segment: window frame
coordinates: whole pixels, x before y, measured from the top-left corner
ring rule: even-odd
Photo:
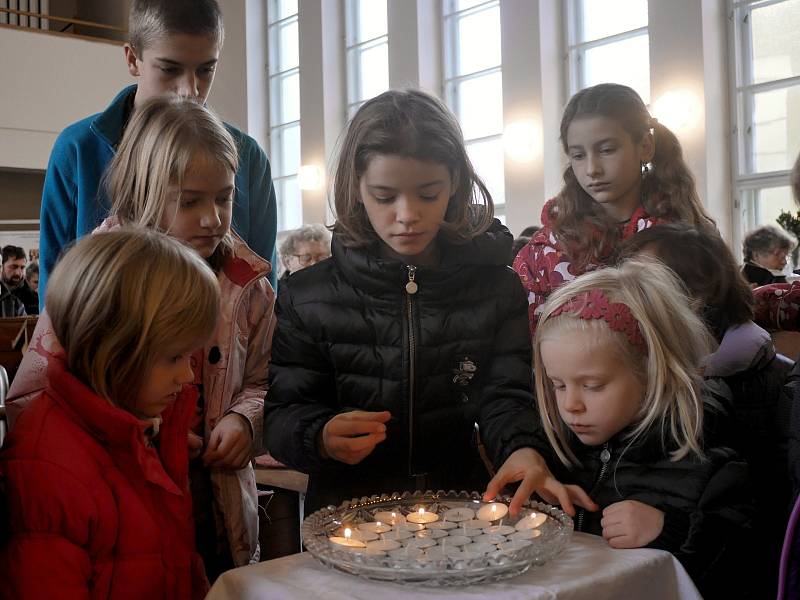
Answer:
[[[586,51],[592,49],[628,40],[643,35],[649,36],[649,18],[646,26],[620,32],[607,36],[589,41],[579,41],[579,32],[583,32],[583,23],[581,7],[583,0],[569,0],[566,4],[566,21],[567,58],[568,68],[567,79],[568,85],[567,96],[570,97],[585,87],[583,68]],[[648,80],[650,75],[650,63],[648,59]],[[648,91],[652,92],[652,88]]]
[[[381,0],[387,3],[387,29],[385,34],[358,41],[359,0],[344,0],[345,33],[344,40],[346,75],[345,119],[348,120],[368,98],[361,98],[359,92],[361,88],[362,75],[359,58],[362,51],[386,44],[388,53],[389,34],[388,29],[388,0]],[[388,71],[388,59],[387,61],[387,73]]]
[[[460,83],[471,79],[475,79],[496,73],[501,73],[501,90],[502,88],[502,57],[499,65],[464,74],[458,74],[458,62],[459,32],[458,23],[460,18],[484,11],[495,6],[499,9],[501,0],[486,0],[468,8],[457,9],[457,0],[442,0],[443,61],[442,98],[457,117],[460,111],[459,96],[458,91]],[[467,149],[473,144],[491,141],[503,141],[503,129],[498,133],[463,140]],[[507,209],[506,198],[505,181],[503,181],[503,202],[495,205],[495,216],[504,221]],[[503,164],[503,180],[507,168]]]
[[[279,121],[275,116],[284,114],[282,108],[284,100],[281,85],[284,78],[300,73],[299,56],[299,13],[294,13],[275,20],[270,19],[272,14],[279,15],[278,0],[270,0],[268,4],[267,35],[267,66],[269,97],[268,108],[268,135],[272,174],[272,180],[276,193],[279,209],[278,231],[286,231],[294,228],[295,224],[286,223],[284,219],[297,211],[285,208],[291,203],[296,203],[300,213],[300,225],[302,225],[302,192],[295,198],[285,198],[283,194],[286,182],[298,179],[298,172],[284,174],[284,165],[286,161],[282,148],[280,133],[296,126],[301,129],[300,106],[296,109],[300,118],[289,121]],[[292,23],[298,23],[298,65],[284,70],[277,70],[281,62],[280,47],[281,38],[280,29]],[[298,166],[302,161],[299,156]],[[273,73],[273,64],[276,69]]]
[[[734,200],[733,210],[739,214],[734,218],[735,244],[740,244],[745,232],[755,228],[759,222],[758,191],[779,187],[791,186],[791,166],[787,169],[758,172],[755,165],[755,139],[754,135],[755,99],[759,93],[796,87],[800,86],[800,75],[755,83],[754,79],[752,38],[749,27],[753,10],[785,2],[787,0],[728,0],[727,7],[729,26],[729,96],[731,104],[731,171]]]

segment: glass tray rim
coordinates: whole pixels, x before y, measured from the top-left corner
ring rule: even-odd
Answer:
[[[574,527],[572,518],[559,508],[536,500],[529,500],[523,503],[523,509],[544,513],[553,520],[555,529],[543,539],[517,551],[507,552],[497,557],[484,556],[467,559],[446,558],[422,561],[412,558],[367,555],[332,546],[327,538],[331,524],[348,511],[364,509],[372,510],[386,506],[399,504],[409,506],[420,503],[452,502],[488,504],[480,492],[422,490],[377,494],[343,501],[339,506],[330,505],[311,514],[302,522],[301,533],[305,549],[325,566],[354,575],[375,580],[438,586],[451,585],[463,585],[500,580],[522,574],[535,564],[541,565],[557,556],[568,544]],[[492,501],[510,504],[511,495],[500,495]]]

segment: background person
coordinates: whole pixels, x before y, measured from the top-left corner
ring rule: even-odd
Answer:
[[[794,235],[775,225],[766,225],[749,232],[745,237],[743,243],[744,266],[742,270],[746,279],[754,287],[776,283],[787,283],[784,271],[787,264],[789,255],[797,246],[798,242]]]

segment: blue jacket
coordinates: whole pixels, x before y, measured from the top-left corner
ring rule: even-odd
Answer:
[[[46,175],[41,206],[40,229],[40,290],[45,290],[48,277],[61,253],[73,241],[94,230],[109,213],[110,204],[100,186],[102,176],[121,139],[126,119],[126,109],[131,103],[136,90],[136,84],[122,90],[104,112],[86,118],[66,128],[58,137],[52,151]],[[233,228],[252,250],[275,264],[275,245],[277,230],[277,206],[269,162],[264,152],[252,138],[230,125],[225,125],[236,141],[239,151],[239,167],[235,180],[236,189],[233,213]],[[274,269],[270,276],[271,284],[275,286]],[[40,293],[40,304],[44,304],[45,293]]]

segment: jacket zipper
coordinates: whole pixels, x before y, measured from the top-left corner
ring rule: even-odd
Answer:
[[[409,446],[408,463],[409,474],[413,476],[416,475],[414,467],[413,454],[414,426],[414,403],[416,344],[413,322],[413,295],[417,293],[419,285],[415,282],[416,266],[412,265],[407,265],[408,275],[408,280],[405,285],[406,295],[406,306],[408,333],[408,342],[409,346],[408,395]]]
[[[603,449],[600,453],[600,458],[602,465],[597,478],[596,479],[590,492],[590,496],[597,488],[602,481],[606,473],[611,457],[610,442],[605,442]],[[579,507],[577,518],[577,524],[576,531],[582,531],[585,509]]]

